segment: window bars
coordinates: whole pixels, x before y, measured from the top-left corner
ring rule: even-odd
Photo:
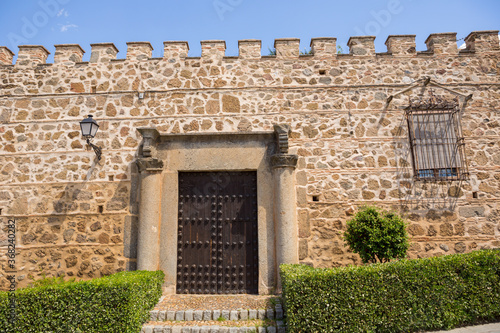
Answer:
[[[415,181],[443,181],[464,180],[468,179],[468,172],[465,153],[464,140],[461,129],[458,97],[450,101],[434,95],[431,89],[428,100],[410,100],[409,105],[405,110],[405,115],[407,122],[410,147],[414,176]]]

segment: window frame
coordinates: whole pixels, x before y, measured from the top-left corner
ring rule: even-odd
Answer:
[[[425,100],[410,100],[410,105],[404,110],[407,123],[409,144],[413,170],[413,177],[415,181],[455,181],[466,180],[469,176],[465,152],[465,143],[461,128],[461,117],[457,98],[452,101],[448,101],[430,93],[430,98]]]

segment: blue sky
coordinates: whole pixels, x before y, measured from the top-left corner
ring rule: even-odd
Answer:
[[[226,55],[238,55],[238,39],[262,39],[263,54],[267,54],[275,38],[294,37],[301,39],[301,50],[308,47],[312,37],[336,37],[344,52],[349,52],[346,44],[350,36],[363,35],[375,35],[376,52],[386,52],[384,42],[389,34],[416,34],[417,50],[426,50],[424,42],[430,33],[441,32],[457,32],[457,38],[462,38],[476,30],[500,30],[500,0],[352,0],[204,0],[122,0],[118,1],[94,0],[0,0],[0,44],[8,47],[16,54],[18,45],[43,45],[52,53],[48,61],[52,61],[55,44],[73,43],[80,44],[86,52],[84,61],[90,58],[90,43],[113,42],[120,51],[117,58],[125,58],[127,41],[150,41],[154,47],[153,56],[162,57],[164,40],[187,40],[190,46],[190,56],[199,56],[201,52],[200,40],[224,39],[227,46]]]

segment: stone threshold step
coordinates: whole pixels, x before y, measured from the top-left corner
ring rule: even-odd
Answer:
[[[284,326],[273,327],[275,326],[263,327],[239,327],[217,326],[170,326],[150,325],[146,325],[142,327],[141,333],[252,333],[250,332],[259,333],[285,333],[286,331]]]
[[[227,320],[242,320],[269,319],[273,320],[275,319],[279,320],[283,319],[283,310],[281,304],[277,304],[275,309],[264,309],[254,310],[256,309],[244,310],[241,309],[237,310],[188,310],[180,311],[158,310],[154,310],[150,311],[150,321],[206,321],[217,320],[220,318]]]

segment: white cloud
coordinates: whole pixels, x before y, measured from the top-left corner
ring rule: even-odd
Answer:
[[[63,8],[57,13],[57,17],[63,16],[64,15],[66,17],[70,16],[69,15],[67,11]]]
[[[78,26],[74,24],[69,24],[65,25],[62,25],[60,29],[61,32],[65,32],[69,30],[71,28],[77,28]]]

